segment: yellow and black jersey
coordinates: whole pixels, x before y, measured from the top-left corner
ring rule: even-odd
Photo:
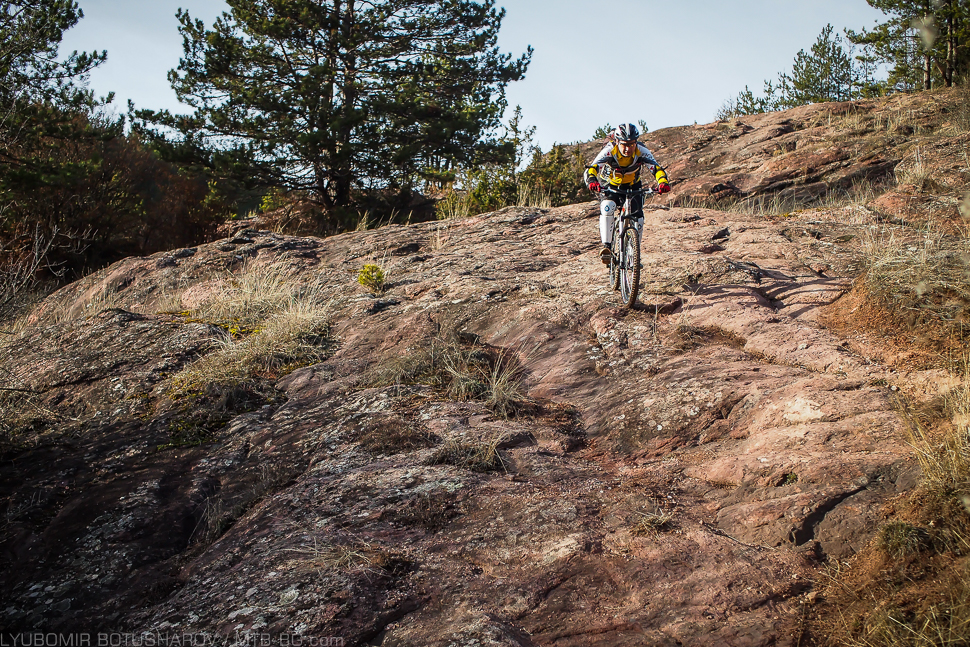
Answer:
[[[649,149],[645,146],[639,143],[630,156],[625,157],[621,155],[615,143],[608,143],[588,166],[585,175],[585,180],[587,184],[596,179],[615,187],[632,185],[640,180],[641,173],[644,168],[654,174],[657,183],[667,182],[666,173],[659,165]]]

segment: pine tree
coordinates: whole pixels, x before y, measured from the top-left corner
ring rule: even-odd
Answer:
[[[505,12],[494,10],[494,0],[228,0],[229,10],[209,29],[181,9],[178,14],[185,55],[168,77],[180,100],[196,109],[193,115],[178,116],[165,112],[140,111],[133,113],[136,128],[149,131],[153,124],[178,131],[181,145],[234,175],[254,178],[265,185],[304,191],[331,215],[354,203],[362,194],[393,191],[404,197],[424,181],[439,182],[456,167],[503,159],[511,153],[495,136],[505,106],[504,91],[509,82],[523,78],[531,57],[531,48],[517,60],[499,52],[495,41]]]
[[[62,59],[57,52],[64,32],[75,25],[84,15],[74,0],[1,0],[0,5],[0,141],[4,148],[11,146],[15,140],[45,126],[37,116],[42,112],[48,121],[52,121],[51,110],[66,111],[90,109],[97,103],[85,84],[88,73],[106,59],[106,52],[73,53]]]
[[[777,108],[783,109],[813,103],[832,101],[843,101],[852,99],[856,76],[852,61],[839,34],[833,35],[833,26],[829,23],[822,31],[809,51],[802,50],[796,55],[791,74],[781,74],[775,92],[778,96],[774,103]]]
[[[851,100],[861,95],[865,87],[863,68],[858,68],[840,35],[834,33],[834,27],[830,24],[824,28],[808,52],[800,50],[796,56],[790,73],[780,73],[776,82],[766,81],[762,95],[757,98],[748,86],[732,101],[733,109],[722,109],[722,113],[732,115],[754,114],[774,110],[781,110],[810,103]]]
[[[874,53],[876,59],[891,66],[886,88],[894,90],[930,89],[938,85],[950,87],[970,70],[970,2],[966,0],[867,0],[869,5],[888,15],[888,20],[873,29],[847,33],[852,42],[866,46]]]

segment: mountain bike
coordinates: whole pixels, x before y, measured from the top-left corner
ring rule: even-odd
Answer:
[[[652,188],[629,189],[611,188],[611,191],[624,196],[624,202],[614,218],[611,248],[612,255],[609,267],[609,283],[612,290],[620,290],[621,299],[625,307],[632,309],[635,305],[639,289],[640,269],[640,243],[642,223],[635,218],[631,212],[631,198],[638,195],[646,196],[654,193]],[[604,198],[604,193],[599,193],[600,200]]]

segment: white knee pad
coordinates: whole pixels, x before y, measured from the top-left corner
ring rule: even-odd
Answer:
[[[614,219],[614,215],[616,211],[616,203],[611,200],[603,200],[600,205],[600,225],[601,241],[607,245],[611,243],[612,239],[612,231]]]

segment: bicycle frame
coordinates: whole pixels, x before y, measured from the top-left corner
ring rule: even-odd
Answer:
[[[609,282],[613,290],[620,289],[622,302],[631,309],[635,304],[639,288],[640,268],[640,240],[642,229],[639,220],[634,220],[631,210],[631,199],[638,195],[649,195],[654,193],[653,188],[645,188],[626,190],[611,186],[611,191],[624,197],[623,205],[618,210],[613,223],[611,244],[613,255],[610,264]],[[635,231],[628,236],[627,230],[631,228]],[[604,199],[602,192],[599,197]]]

